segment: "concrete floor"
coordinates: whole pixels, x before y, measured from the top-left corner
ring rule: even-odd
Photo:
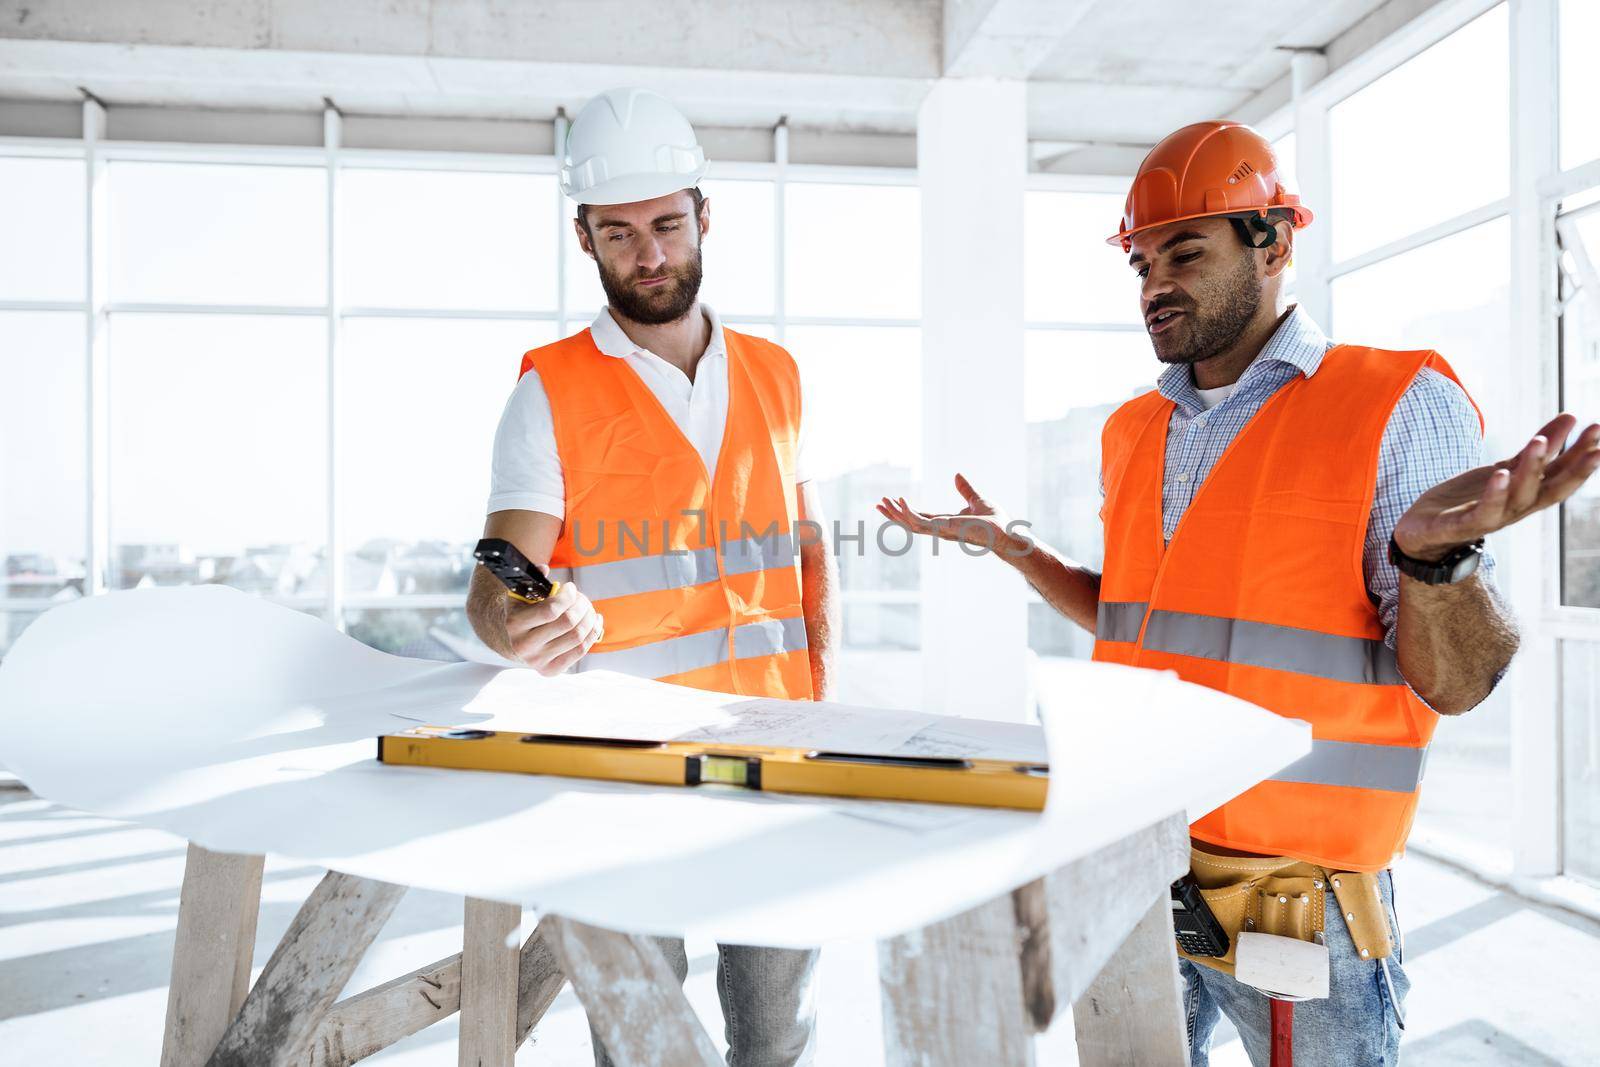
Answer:
[[[0,791],[0,1047],[4,1063],[108,1067],[157,1061],[185,844],[170,835],[78,814],[17,790]],[[1413,979],[1404,1061],[1409,1065],[1506,1065],[1593,1064],[1600,1039],[1595,993],[1600,974],[1600,924],[1532,904],[1480,884],[1438,863],[1412,857],[1397,869],[1397,904],[1406,932],[1406,966]],[[843,943],[824,949],[820,994],[819,1064],[868,1067],[882,1062],[874,948],[866,943]],[[402,903],[351,982],[353,992],[459,950],[461,900],[414,890]],[[517,1063],[575,1067],[592,1063],[583,1011],[566,990],[517,1057]],[[256,952],[257,965],[264,961],[322,871],[282,861],[268,861]],[[390,1067],[445,1067],[456,1063],[454,1018],[365,1061]],[[690,944],[689,998],[719,1042],[721,1025],[714,985],[714,946]],[[1074,1064],[1069,1019],[1038,1040],[1040,1064]],[[1220,1037],[1213,1064],[1239,1067],[1247,1062],[1236,1038]]]

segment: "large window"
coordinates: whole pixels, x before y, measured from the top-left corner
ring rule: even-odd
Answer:
[[[37,158],[0,158],[0,187],[6,195],[0,199],[0,297],[5,302],[30,301],[69,302],[82,301],[85,293],[85,168],[80,160]]]
[[[915,187],[796,183],[786,187],[786,312],[792,317],[916,319],[921,304],[920,197]]]
[[[89,412],[103,410],[108,557],[101,563],[110,588],[220,582],[317,612],[340,602],[340,618],[357,636],[392,651],[454,659],[470,637],[460,610],[471,546],[483,521],[490,439],[523,351],[553,339],[558,325],[556,191],[549,173],[340,167],[338,224],[329,231],[329,169],[312,161],[216,162],[197,151],[161,160],[112,158],[105,164],[102,226],[105,393],[90,404],[85,337],[85,164],[77,159],[0,159],[0,176],[28,211],[0,209],[0,235],[22,254],[2,258],[0,302],[39,301],[39,308],[0,312],[0,358],[5,364],[0,543],[7,566],[5,644],[48,603],[87,588]],[[342,265],[337,288],[328,284],[330,259]]]
[[[1509,189],[1509,53],[1507,15],[1503,4],[1329,109],[1332,179],[1332,333],[1338,340],[1398,349],[1434,348],[1448,360],[1487,418],[1486,454],[1494,457],[1509,450],[1526,428],[1508,424],[1505,413],[1509,376],[1510,225],[1492,210]],[[1441,722],[1432,743],[1417,828],[1425,835],[1497,850],[1509,858],[1513,837],[1509,687],[1504,685],[1470,714]],[[1397,174],[1429,196],[1397,202],[1392,195]],[[1503,547],[1503,538],[1490,538],[1491,551]]]
[[[702,191],[711,205],[711,227],[703,246],[703,298],[730,326],[742,319],[770,317],[775,312],[775,184],[769,181],[710,180],[702,183]]]
[[[343,624],[352,635],[387,652],[450,660],[475,643],[461,607],[488,493],[488,462],[494,431],[524,351],[554,340],[558,327],[558,238],[572,240],[558,225],[556,184],[551,174],[503,171],[346,167],[340,188],[340,325],[336,465]],[[304,591],[323,595],[328,577],[319,571]]]
[[[1030,326],[1101,324],[1141,325],[1138,281],[1118,246],[1105,243],[1108,236],[1117,232],[1124,206],[1124,196],[1118,193],[1033,190],[1024,195],[1024,315]]]
[[[1600,643],[1589,641],[1564,641],[1561,645],[1561,688],[1563,708],[1563,824],[1562,829],[1564,864],[1566,872],[1600,884]]]
[[[1135,331],[1029,329],[1025,342],[1025,367],[1028,464],[1028,518],[1032,535],[1079,563],[1099,571],[1103,560],[1100,478],[1101,433],[1106,419],[1121,403],[1152,387],[1159,371],[1154,353],[1143,329]],[[1089,657],[1094,638],[1035,595],[1029,600],[1029,645],[1037,654]]]
[[[47,600],[78,595],[83,591],[87,493],[84,317],[81,313],[54,311],[0,311],[0,373],[5,384],[0,390],[0,554],[5,564],[4,600]]]
[[[494,432],[523,352],[556,339],[554,321],[360,317],[345,322],[341,350],[342,411],[339,468],[347,600],[357,603],[376,597],[417,594],[464,594],[474,561],[469,553],[483,521]]]
[[[881,496],[916,498],[922,449],[921,335],[914,323],[920,313],[920,194],[914,186],[793,183],[785,187],[784,298],[787,320],[784,341],[799,364],[803,380],[808,462],[832,533],[837,530],[846,646],[873,653],[852,665],[851,675],[875,670],[909,679],[918,673],[912,652],[920,646],[920,558],[925,545],[909,545],[900,530],[884,530],[874,506]]]
[[[1496,456],[1515,449],[1524,427],[1509,425],[1502,411],[1506,393],[1500,386],[1509,349],[1509,221],[1504,216],[1401,253],[1354,272],[1339,275],[1332,283],[1335,328],[1338,339],[1396,349],[1432,349],[1441,353],[1486,416],[1486,454]]]
[[[1560,528],[1560,603],[1584,620],[1572,631],[1574,639],[1561,641],[1563,859],[1568,872],[1600,883],[1600,487],[1591,482],[1563,505]],[[1563,408],[1577,413],[1581,423],[1600,419],[1600,202],[1596,202],[1593,188],[1568,199],[1576,206],[1557,217],[1556,237],[1559,254],[1561,399]],[[1587,634],[1590,639],[1577,639],[1577,633]]]
[[[1507,9],[1504,3],[1330,109],[1329,116],[1333,186],[1331,208],[1333,254],[1337,261],[1376,248],[1504,197],[1509,188],[1509,54]],[[1427,195],[1409,195],[1424,188]]]
[[[905,535],[897,530],[879,532],[883,522],[873,506],[882,496],[915,498],[921,446],[921,342],[919,329],[894,326],[790,326],[787,341],[801,367],[806,389],[807,459],[831,530],[837,529],[846,644],[862,648],[911,651],[920,645],[918,595],[922,544],[907,547]]]
[[[110,324],[111,580],[112,588],[216,582],[252,592],[295,595],[318,568],[326,543],[326,329],[318,317],[117,313]]]
[[[344,306],[359,308],[555,311],[555,178],[546,174],[470,172],[455,170],[348,169],[341,178],[342,225],[340,251]]]
[[[1558,13],[1560,32],[1560,77],[1559,84],[1560,118],[1559,134],[1561,167],[1572,168],[1600,157],[1600,65],[1595,62],[1595,43],[1600,40],[1600,5],[1591,0],[1560,0]]]
[[[183,304],[319,306],[327,299],[326,186],[324,171],[313,167],[225,165],[118,161],[109,166],[109,299],[118,304]]]
[[[113,160],[107,168],[108,356],[110,555],[105,573],[112,589],[211,582],[283,597],[295,597],[318,570],[326,550],[326,323],[316,312],[327,302],[326,172],[314,167]]]
[[[1600,418],[1600,203],[1581,208],[1558,218],[1557,229],[1561,249],[1560,280],[1564,311],[1561,320],[1562,406],[1587,418]],[[1574,607],[1600,609],[1600,488],[1591,481],[1562,507],[1561,603]]]
[[[1027,194],[1025,205],[1025,417],[1027,421],[1028,493],[1024,516],[1032,525],[1031,534],[1080,563],[1098,569],[1103,557],[1100,505],[1100,436],[1106,418],[1120,403],[1152,387],[1160,370],[1139,315],[1139,283],[1119,247],[1105,244],[1121,217],[1124,197],[1119,193],[1036,189]],[[1029,647],[1041,655],[1088,657],[1093,638],[1033,594],[1029,594]]]
[[[0,429],[0,555],[6,563],[0,653],[42,609],[96,587],[87,571],[92,506],[110,535],[99,570],[107,587],[224,583],[312,612],[336,609],[339,624],[377,648],[417,656],[456,659],[474,642],[461,609],[486,499],[492,437],[523,352],[587,324],[605,300],[593,262],[582,254],[551,172],[512,160],[503,169],[421,154],[401,164],[347,152],[335,165],[336,213],[329,219],[330,172],[325,157],[266,150],[247,158],[197,149],[104,154],[96,240],[89,239],[84,157],[0,157],[1,237],[0,322],[4,417]],[[802,365],[811,469],[841,536],[846,642],[863,650],[913,652],[918,643],[918,555],[876,538],[878,496],[913,494],[920,447],[919,196],[908,175],[886,172],[887,183],[776,181],[771,170],[705,182],[714,225],[704,247],[704,297],[732,327],[788,344]],[[87,248],[104,250],[97,272],[104,378],[90,382]],[[102,502],[90,499],[90,432],[107,445]],[[788,226],[779,233],[779,196],[787,196]]]
[[[0,655],[44,607],[84,593],[87,540],[87,414],[86,394],[84,168],[80,160],[0,158],[0,269],[0,308],[0,350],[0,560],[4,566],[4,585],[0,587]]]

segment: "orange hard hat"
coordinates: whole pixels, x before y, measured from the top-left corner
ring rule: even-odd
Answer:
[[[1313,215],[1286,186],[1270,143],[1251,127],[1232,121],[1209,121],[1189,125],[1171,134],[1155,146],[1141,163],[1127,198],[1119,231],[1107,240],[1129,252],[1133,233],[1174,222],[1204,217],[1256,215],[1263,218],[1274,207],[1290,212],[1295,229],[1310,224]]]

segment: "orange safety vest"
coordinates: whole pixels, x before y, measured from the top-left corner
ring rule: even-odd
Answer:
[[[1172,402],[1152,390],[1114,411],[1103,431],[1105,561],[1093,659],[1174,671],[1185,680],[1222,690],[1313,727],[1312,753],[1193,823],[1190,833],[1202,842],[1353,871],[1380,871],[1402,851],[1417,805],[1426,751],[1439,717],[1405,684],[1366,585],[1361,566],[1381,440],[1393,408],[1423,367],[1457,378],[1438,354],[1340,346],[1330,349],[1313,376],[1292,379],[1265,403],[1221,456],[1186,511],[1170,543],[1164,545],[1162,515],[1163,466]]]
[[[565,486],[565,520],[551,556],[552,577],[573,581],[605,619],[605,635],[574,669],[610,670],[718,692],[795,699],[813,699],[794,527],[798,519],[794,472],[801,398],[797,368],[790,354],[768,341],[725,330],[729,383],[727,423],[713,483],[697,450],[626,361],[600,353],[588,330],[525,354],[520,373],[536,368],[549,399]]]

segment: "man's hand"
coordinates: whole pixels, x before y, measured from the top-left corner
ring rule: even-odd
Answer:
[[[885,517],[915,533],[928,534],[945,540],[982,547],[1012,557],[1027,555],[1033,543],[1010,532],[1011,522],[1003,511],[982,498],[964,476],[958,473],[955,477],[955,486],[968,505],[959,512],[927,514],[912,509],[903,498],[882,498],[876,509]]]
[[[1574,416],[1563,413],[1546,425],[1514,458],[1468,471],[1427,490],[1399,520],[1393,532],[1396,544],[1407,556],[1436,562],[1455,548],[1470,543],[1570,497],[1600,466],[1600,424],[1590,424],[1569,448],[1561,448],[1576,425]]]
[[[942,539],[996,550],[1056,611],[1093,634],[1095,627],[1101,575],[1071,561],[1057,551],[1027,534],[1012,533],[1012,527],[1027,525],[1009,521],[1004,512],[981,497],[964,476],[957,473],[954,484],[968,505],[955,514],[927,514],[912,510],[903,498],[883,499],[877,509],[883,516],[915,533],[929,534]]]
[[[506,607],[506,631],[516,658],[548,678],[560,674],[584,655],[603,636],[603,617],[597,615],[590,600],[570,582],[564,582],[553,597],[534,605],[508,596]],[[548,573],[548,569],[540,565],[539,570]]]

